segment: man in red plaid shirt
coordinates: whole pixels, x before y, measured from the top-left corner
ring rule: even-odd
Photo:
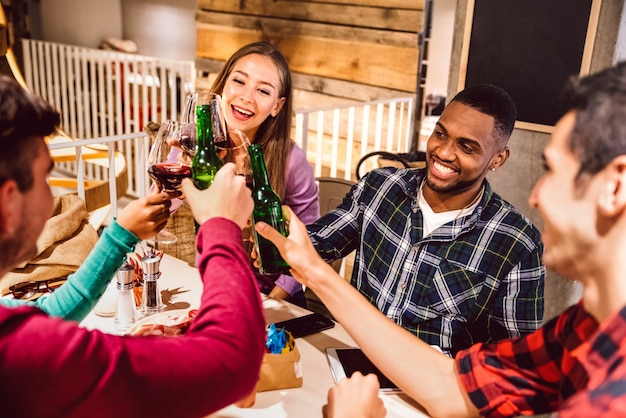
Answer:
[[[546,171],[533,190],[528,202],[540,212],[543,222],[544,263],[549,269],[584,284],[582,300],[530,335],[489,344],[480,343],[460,352],[452,359],[442,355],[408,332],[390,322],[347,283],[333,275],[332,269],[317,256],[301,223],[292,215],[289,238],[281,237],[265,225],[257,227],[260,233],[274,241],[292,267],[295,277],[317,294],[371,360],[407,394],[416,400],[433,416],[477,416],[510,417],[556,412],[562,417],[626,416],[626,240],[626,62],[584,78],[571,81],[565,92],[566,112],[558,122],[544,153]],[[378,384],[374,375],[363,376],[357,373],[329,390],[327,417],[384,417],[385,408],[378,396]]]

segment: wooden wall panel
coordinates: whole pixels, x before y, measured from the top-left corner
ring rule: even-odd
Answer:
[[[387,8],[407,9],[422,10],[424,9],[424,0],[303,0],[305,1],[313,3],[326,3],[350,5],[367,6]],[[295,0],[291,3],[297,2],[302,0]]]
[[[347,98],[359,100],[366,96],[369,100],[414,93],[416,89],[418,53],[418,34],[423,24],[423,0],[309,0],[305,1],[291,0],[198,0],[197,23],[197,49],[198,68],[202,71],[211,71],[224,61],[236,50],[247,43],[261,40],[269,42],[278,47],[287,59],[294,76],[294,88],[308,88],[295,85],[297,80],[305,80],[311,91],[328,94],[348,94]],[[332,85],[340,91],[328,92],[328,85]]]
[[[276,17],[292,20],[313,21],[358,27],[367,27],[403,31],[415,31],[417,22],[421,22],[421,11],[414,8],[408,9],[401,9],[390,7],[376,7],[360,4],[340,4],[305,1],[279,0],[272,1],[264,0],[199,0],[198,5],[201,10],[211,10],[217,12],[223,12]]]
[[[331,39],[303,35],[298,37],[283,37],[272,42],[286,57],[292,71],[339,79],[405,91],[414,91],[416,82],[415,69],[417,58],[417,48],[406,48],[394,46]],[[197,46],[199,58],[225,60],[236,50],[247,43],[264,39],[263,32],[256,30],[201,24],[198,28]]]
[[[295,21],[269,16],[251,16],[239,14],[199,10],[196,16],[197,25],[204,23],[217,25],[260,30],[267,36],[278,37],[305,35],[311,35],[343,40],[351,40],[386,45],[395,45],[410,48],[415,48],[417,44],[417,31],[407,32],[349,26],[303,21]],[[417,29],[421,29],[421,23]]]

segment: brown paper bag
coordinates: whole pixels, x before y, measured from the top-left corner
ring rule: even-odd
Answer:
[[[275,354],[265,353],[260,372],[260,376],[256,391],[260,392],[272,390],[301,387],[303,383],[302,373],[300,361],[300,354],[294,342],[294,348],[290,352],[282,354]]]

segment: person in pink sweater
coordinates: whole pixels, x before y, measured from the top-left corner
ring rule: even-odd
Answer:
[[[183,184],[185,195],[200,226],[197,240],[198,266],[204,285],[198,314],[184,335],[177,337],[121,337],[80,328],[76,323],[50,317],[35,307],[0,308],[0,391],[3,400],[0,415],[10,417],[128,417],[151,416],[203,417],[243,398],[256,386],[264,350],[265,322],[258,286],[242,244],[242,229],[247,223],[253,204],[244,179],[235,175],[234,165],[230,164],[221,169],[210,189],[198,191],[188,179]],[[59,114],[41,99],[23,89],[11,79],[0,75],[0,255],[0,275],[5,274],[20,262],[31,258],[36,251],[36,241],[52,208],[52,195],[46,179],[54,166],[43,138],[55,132],[60,120]]]

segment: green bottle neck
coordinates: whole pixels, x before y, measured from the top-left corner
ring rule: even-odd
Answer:
[[[206,151],[210,149],[210,152],[215,153],[214,145],[212,121],[210,107],[209,105],[198,105],[196,110],[197,122],[197,140],[198,148]]]
[[[253,179],[253,187],[255,190],[264,187],[269,187],[270,185],[264,158],[262,149],[260,144],[252,144],[249,148],[250,160],[252,169]]]

